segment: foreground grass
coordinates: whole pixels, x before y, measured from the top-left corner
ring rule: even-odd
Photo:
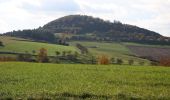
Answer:
[[[114,65],[116,66],[108,65],[110,66],[88,65],[80,65],[60,64],[62,65],[56,64],[47,64],[25,63],[20,63],[12,62],[10,63],[0,63],[0,99],[7,98],[11,98],[18,99],[16,98],[29,99],[34,99],[32,98],[41,99],[39,98],[50,99],[151,99],[155,100],[159,99],[166,100],[170,99],[170,69],[165,67],[153,67],[145,66],[147,67],[133,66],[122,66]]]

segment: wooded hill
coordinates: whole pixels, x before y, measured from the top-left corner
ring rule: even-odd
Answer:
[[[75,40],[101,41],[109,41],[128,42],[136,42],[140,43],[157,44],[170,44],[170,38],[166,37],[163,36],[158,33],[142,28],[139,27],[126,24],[122,24],[121,22],[117,21],[111,22],[103,20],[99,18],[95,18],[90,16],[78,15],[70,15],[55,20],[45,25],[44,26],[34,30],[30,30],[18,31],[10,32],[6,33],[6,35],[15,36],[25,38],[29,38],[37,40],[42,40],[50,42],[54,42],[58,41],[54,39],[56,33],[63,33],[71,35],[71,39],[70,37],[69,40]]]

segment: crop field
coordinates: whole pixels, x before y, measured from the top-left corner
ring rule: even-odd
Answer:
[[[160,59],[166,57],[170,57],[170,48],[162,48],[158,47],[160,48],[156,47],[152,47],[140,46],[127,46],[128,48],[138,56],[143,57],[151,57],[153,60],[160,61]]]
[[[45,100],[55,99],[61,100],[62,99],[82,99],[111,100],[125,100],[129,99],[138,100],[144,99],[153,100],[170,100],[170,69],[166,67],[154,67],[148,66],[142,67],[138,66],[114,65],[83,65],[61,64],[53,64],[31,63],[7,62],[5,63],[0,63],[0,99],[29,99],[27,100],[41,99]]]
[[[26,51],[32,54],[33,49],[34,50],[37,51],[41,48],[46,48],[48,51],[48,55],[50,56],[54,56],[56,51],[61,51],[59,52],[66,51],[70,51],[74,52],[75,51],[79,51],[75,48],[77,47],[69,46],[67,46],[52,44],[45,43],[33,42],[23,39],[12,37],[0,36],[0,40],[4,43],[5,46],[4,47],[0,47],[0,52],[5,52],[20,53],[25,53]]]

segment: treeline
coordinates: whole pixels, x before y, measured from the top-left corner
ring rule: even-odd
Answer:
[[[52,33],[49,31],[47,31],[39,29],[35,29],[31,30],[22,30],[21,32],[21,30],[9,32],[5,33],[4,35],[10,36],[23,38],[33,40],[33,41],[44,42],[59,44],[64,45],[68,45],[68,43],[65,43],[67,42],[60,39],[61,38],[56,38],[56,36]]]
[[[1,56],[0,59],[1,62],[13,61],[30,62],[48,63],[68,63],[90,64],[108,65],[114,64],[119,65],[139,65],[144,66],[142,65],[147,65],[147,63],[143,61],[136,61],[133,59],[126,60],[121,58],[113,57],[110,58],[109,56],[105,55],[94,56],[88,53],[81,53],[74,51],[76,52],[68,51],[63,51],[61,52],[57,51],[55,52],[55,56],[48,56],[48,52],[47,49],[43,48],[41,48],[37,53],[34,49],[31,53],[26,52],[21,54],[17,54],[17,56],[15,57],[9,57]],[[157,66],[170,66],[170,58],[164,58],[157,62],[151,61],[150,65]]]
[[[21,32],[21,30],[9,32],[5,33],[5,35],[11,36],[24,38],[34,40],[45,42],[47,42],[56,43],[57,41],[54,35],[55,34],[50,33],[52,32],[47,31],[34,29],[35,30],[22,30]]]

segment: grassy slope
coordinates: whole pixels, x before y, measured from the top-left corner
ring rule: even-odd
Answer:
[[[63,64],[59,65],[55,64],[50,64],[18,63],[12,62],[14,63],[0,63],[0,98],[7,97],[14,97],[21,98],[36,97],[34,98],[43,97],[58,97],[65,98],[69,99],[78,97],[80,98],[87,97],[99,99],[107,99],[105,98],[114,99],[152,99],[154,100],[159,99],[166,100],[170,99],[170,69],[165,67],[152,67],[148,66],[144,67],[136,66],[114,66],[84,65],[69,65]],[[87,95],[81,95],[85,93]]]
[[[18,38],[10,37],[0,36],[0,40],[5,44],[5,47],[0,47],[0,51],[3,52],[3,51],[8,52],[24,53],[26,52],[24,51],[29,51],[27,52],[32,53],[32,50],[36,50],[36,51],[43,47],[44,49],[45,47],[48,51],[48,54],[51,55],[55,55],[55,51],[61,51],[59,52],[66,51],[76,51],[78,50],[74,47],[70,46],[66,46],[51,44],[44,43],[32,42],[28,41]]]
[[[71,42],[71,45],[75,46],[76,43],[79,43],[83,45],[84,46],[88,47],[91,53],[97,55],[97,56],[103,54],[107,55],[111,57],[120,58],[124,59],[124,60],[126,64],[129,59],[133,59],[137,62],[136,63],[140,61],[143,61],[147,63],[148,65],[149,61],[135,57],[130,56],[128,56],[133,54],[124,44],[120,43],[114,43],[98,42],[87,42],[73,41],[75,42]],[[98,48],[89,48],[92,47],[95,46]]]

